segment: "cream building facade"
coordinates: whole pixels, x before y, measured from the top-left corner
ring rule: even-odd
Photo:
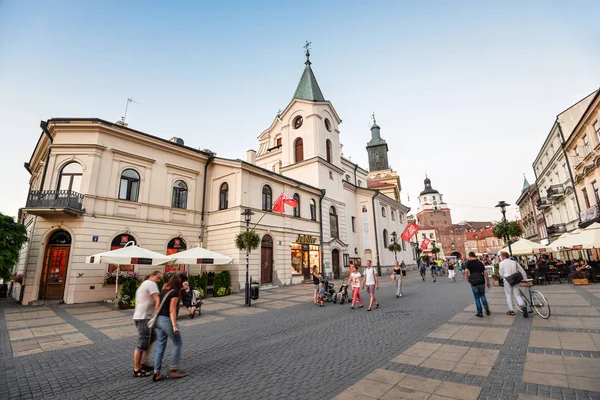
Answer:
[[[250,208],[254,213],[251,225],[261,237],[261,246],[250,255],[250,274],[264,285],[285,285],[303,282],[310,277],[309,267],[316,266],[331,278],[345,276],[350,258],[362,265],[368,258],[385,273],[394,264],[394,254],[387,250],[393,232],[400,236],[405,227],[408,208],[399,202],[400,178],[384,162],[382,171],[364,169],[342,156],[339,125],[342,121],[331,103],[323,98],[307,56],[305,69],[293,99],[260,136],[258,151],[249,150],[245,161],[224,159],[209,151],[186,146],[181,138],[166,140],[117,124],[94,118],[53,119],[42,123],[42,134],[26,167],[31,174],[29,195],[19,217],[27,228],[30,240],[22,251],[16,273],[24,273],[24,284],[19,297],[23,303],[54,300],[75,303],[108,299],[113,296],[114,286],[105,284],[105,275],[113,266],[85,264],[86,256],[122,246],[129,241],[161,253],[174,253],[197,244],[232,257],[233,263],[227,266],[202,265],[202,270],[231,270],[233,291],[242,290],[245,280],[245,255],[234,247],[234,235],[246,229],[242,211]],[[274,200],[285,191],[300,202],[297,208],[286,207],[284,215],[270,211]],[[398,187],[369,188],[369,176],[394,176]],[[397,255],[399,260],[412,265],[415,257],[408,245],[403,243],[403,249]],[[200,273],[200,266],[166,266],[167,270],[185,269],[191,274]],[[123,267],[145,275],[156,267],[133,265]]]

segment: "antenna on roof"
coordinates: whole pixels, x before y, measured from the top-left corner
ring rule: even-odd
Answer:
[[[126,107],[125,111],[124,116],[121,117],[121,124],[126,126],[126,124],[125,122],[128,110],[128,107],[131,102],[138,104],[140,104],[140,103],[131,98],[128,98],[126,103]]]

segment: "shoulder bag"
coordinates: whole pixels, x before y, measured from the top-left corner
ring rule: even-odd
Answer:
[[[152,317],[147,323],[148,328],[153,328],[155,327],[158,315],[164,304],[166,300],[173,291],[174,290],[171,290],[164,296],[159,306],[158,310],[154,313]]]
[[[508,284],[508,285],[513,286],[522,282],[522,276],[520,272],[518,270],[517,272],[506,277],[503,277],[504,279]]]

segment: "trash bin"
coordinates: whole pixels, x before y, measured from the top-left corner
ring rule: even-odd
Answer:
[[[250,291],[250,296],[252,300],[256,300],[259,299],[259,282],[257,281],[253,281],[251,282]]]

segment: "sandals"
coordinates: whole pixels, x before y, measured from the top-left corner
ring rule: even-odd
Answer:
[[[143,370],[153,372],[154,370],[154,366],[152,365],[145,364],[141,364],[141,370]]]
[[[135,369],[133,372],[133,376],[136,377],[147,377],[153,374],[152,373],[152,372],[148,370],[141,368],[141,369],[136,371]]]
[[[376,303],[375,308],[378,309],[379,307],[379,303]]]
[[[367,311],[371,311],[371,307],[369,307],[368,306]]]
[[[179,379],[187,376],[187,374],[179,369],[175,368],[169,370],[169,379]]]
[[[154,373],[153,378],[152,377],[153,382],[156,382],[168,379],[168,377],[161,374],[157,372],[158,373]]]
[[[515,312],[513,311],[509,311],[505,314],[508,315],[515,315]]]

